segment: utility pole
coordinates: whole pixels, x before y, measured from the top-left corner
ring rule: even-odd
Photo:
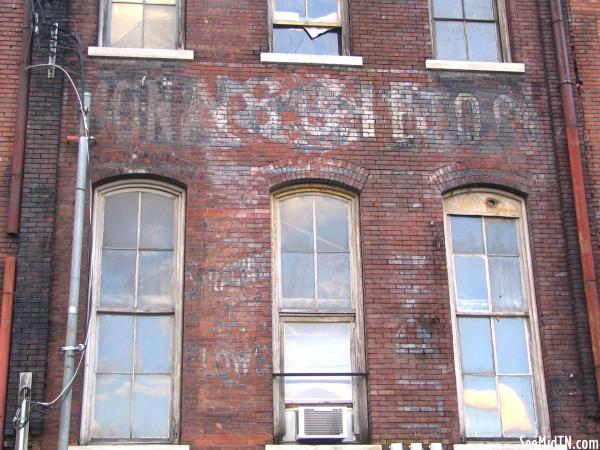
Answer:
[[[32,372],[20,372],[19,389],[19,415],[15,418],[16,420],[17,430],[15,444],[15,450],[28,450],[29,434],[29,419],[31,399]]]
[[[75,204],[73,230],[69,298],[66,338],[66,345],[62,348],[65,352],[65,356],[63,380],[63,391],[66,390],[64,401],[61,408],[58,442],[58,450],[67,450],[69,438],[72,394],[71,384],[74,375],[75,351],[84,349],[76,344],[81,270],[81,263],[83,232],[83,226],[88,159],[88,120],[91,103],[91,93],[85,92],[83,99],[83,108],[81,120],[78,154],[77,175],[75,197]]]

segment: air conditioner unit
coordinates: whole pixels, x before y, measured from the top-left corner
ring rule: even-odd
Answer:
[[[298,411],[298,423],[296,439],[300,440],[319,439],[342,440],[346,439],[349,434],[347,416],[352,412],[346,407],[300,407]]]

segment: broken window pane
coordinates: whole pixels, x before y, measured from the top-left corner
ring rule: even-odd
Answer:
[[[273,51],[277,53],[290,53],[303,54],[326,55],[341,55],[341,34],[338,28],[332,29],[320,34],[312,39],[310,35],[303,27],[293,28],[273,27]]]
[[[110,38],[109,45],[113,47],[136,48],[142,48],[143,8],[145,6],[141,5],[118,3],[113,3],[111,10],[110,33]]]

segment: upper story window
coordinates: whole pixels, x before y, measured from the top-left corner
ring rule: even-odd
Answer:
[[[504,4],[504,0],[432,0],[432,23],[434,42],[435,58],[441,60],[479,61],[486,62],[510,62],[510,56]]]
[[[335,191],[316,189],[301,189],[277,195],[274,200],[274,263],[273,267],[274,295],[273,317],[274,325],[274,369],[280,373],[274,383],[275,431],[277,438],[285,442],[307,439],[334,439],[351,442],[366,436],[366,389],[364,375],[365,368],[362,317],[362,302],[358,247],[357,199]],[[318,434],[310,434],[310,415],[327,414],[330,421],[317,421]]]
[[[347,54],[347,27],[345,23],[346,11],[345,0],[271,0],[272,34],[272,53],[287,53],[321,55],[340,55]]]
[[[101,28],[100,45],[107,47],[157,49],[178,49],[183,47],[183,43],[181,22],[182,0],[103,0],[101,12]]]
[[[135,183],[114,183],[99,190],[95,197],[93,260],[92,264],[93,302],[90,325],[90,338],[86,373],[82,428],[82,442],[176,442],[178,433],[181,323],[181,299],[183,240],[183,192],[162,184],[141,182]]]
[[[524,207],[520,199],[493,191],[470,190],[452,194],[445,199],[447,253],[452,304],[456,354],[457,382],[461,407],[461,424],[465,438],[504,438],[533,437],[547,434],[547,412],[543,383],[540,349],[535,311]]]

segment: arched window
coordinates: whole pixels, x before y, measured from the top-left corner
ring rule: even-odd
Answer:
[[[324,188],[302,188],[280,193],[274,197],[273,229],[274,233],[273,272],[274,369],[277,373],[274,381],[275,427],[276,439],[286,442],[308,439],[336,439],[350,442],[359,440],[366,435],[366,391],[364,375],[365,369],[358,226],[358,206],[356,197]],[[329,420],[316,420],[322,426],[318,430],[311,428],[311,417],[329,417]]]
[[[94,201],[94,243],[92,267],[93,295],[82,426],[82,438],[83,442],[176,442],[178,433],[180,360],[184,192],[166,184],[142,181],[126,181],[104,186],[96,191]]]
[[[471,189],[450,193],[444,200],[447,256],[452,304],[456,367],[462,432],[466,438],[515,438],[548,435],[548,422],[528,242],[524,203],[519,197],[492,190]]]

